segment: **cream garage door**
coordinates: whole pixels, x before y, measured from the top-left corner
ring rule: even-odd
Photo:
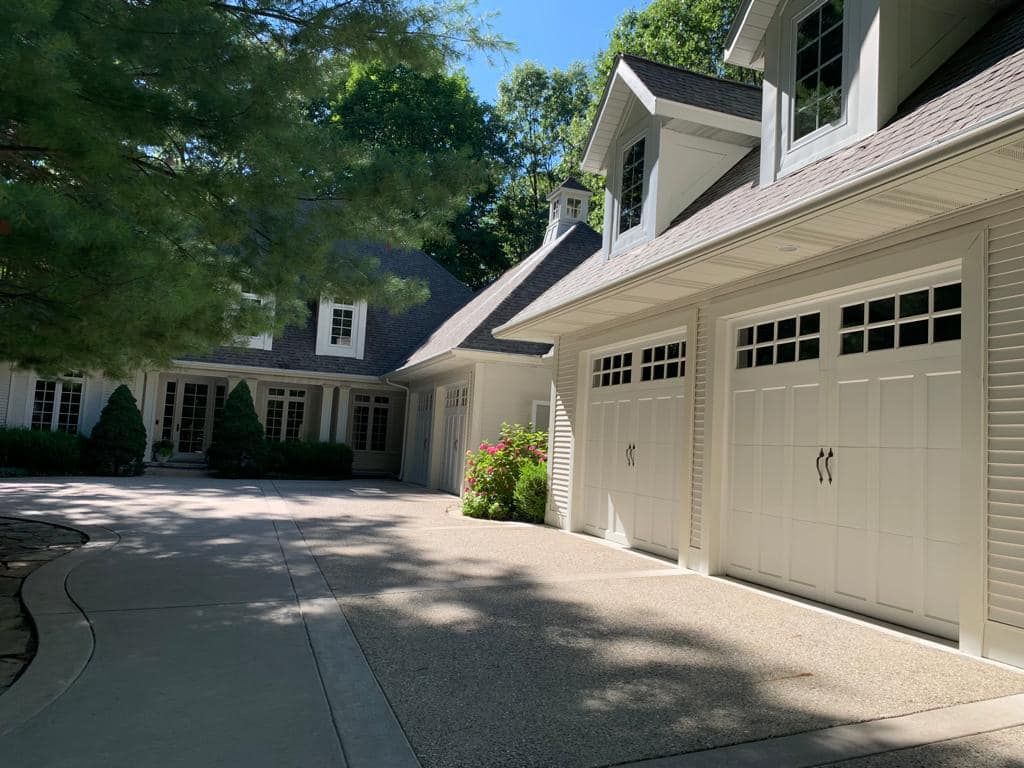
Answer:
[[[584,477],[584,531],[621,543],[673,558],[678,556],[685,433],[684,400],[687,368],[685,335],[679,334],[669,339],[625,345],[620,349],[591,356]]]
[[[735,323],[732,336],[730,499],[727,521],[727,570],[730,575],[941,636],[956,638],[958,617],[960,497],[960,288],[958,272],[946,272],[769,314]]]
[[[443,416],[443,433],[441,447],[441,488],[453,494],[460,494],[465,460],[464,435],[469,396],[469,383],[450,386],[445,389],[445,396]]]

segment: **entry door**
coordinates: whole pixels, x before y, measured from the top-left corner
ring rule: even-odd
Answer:
[[[791,314],[757,319],[736,326],[732,383],[732,427],[727,569],[730,574],[940,636],[957,637],[960,500],[960,291],[957,273],[948,273],[854,293],[820,304],[797,316],[820,314],[819,359],[792,357],[779,346],[806,340],[789,336]]]
[[[464,440],[465,420],[468,406],[469,392],[469,384],[461,384],[448,387],[445,391],[444,426],[442,448],[442,465],[441,488],[453,494],[460,494],[465,456]]]
[[[174,445],[174,457],[188,460],[201,458],[210,441],[210,429],[212,417],[213,401],[210,382],[183,378],[176,378],[165,381],[163,411],[161,421],[161,438],[171,441]]]
[[[621,543],[669,557],[677,557],[683,481],[682,449],[688,436],[684,415],[686,360],[686,339],[678,337],[662,343],[636,343],[624,345],[622,351],[593,356],[590,384],[584,478],[584,531]]]
[[[415,483],[424,484],[428,483],[430,458],[430,449],[433,414],[434,394],[433,390],[424,390],[416,394],[416,409],[412,448],[410,480]]]

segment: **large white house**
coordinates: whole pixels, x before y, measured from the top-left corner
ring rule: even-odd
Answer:
[[[763,89],[710,79],[624,55],[616,62],[589,138],[583,166],[606,177],[604,244],[589,259],[494,333],[500,338],[555,344],[550,523],[663,554],[703,573],[730,576],[954,640],[967,652],[1024,666],[1024,6],[978,0],[745,0],[730,34],[727,62],[764,71]]]

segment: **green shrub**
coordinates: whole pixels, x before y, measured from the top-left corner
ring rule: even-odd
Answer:
[[[539,463],[525,462],[521,468],[520,474],[514,489],[514,513],[515,519],[533,523],[543,523],[545,518],[547,494],[547,467],[546,462]]]
[[[99,420],[93,428],[87,446],[87,466],[91,472],[101,475],[123,476],[143,474],[144,469],[144,458],[147,442],[146,430],[136,401],[127,385],[120,385],[112,393],[102,411]]]
[[[0,467],[3,467],[5,476],[15,476],[19,474],[50,475],[67,475],[79,473],[85,439],[78,435],[61,432],[53,432],[16,428],[12,429],[0,429]]]
[[[499,442],[493,445],[486,442],[482,443],[476,453],[468,452],[467,457],[462,508],[466,516],[506,520],[516,518],[514,495],[517,481],[524,466],[546,462],[545,450],[548,436],[542,431],[535,431],[525,426],[502,424]]]
[[[222,416],[215,423],[212,442],[207,452],[207,460],[211,469],[224,477],[261,477],[266,470],[268,459],[268,449],[263,427],[256,413],[250,391],[245,381],[240,381],[225,400]]]
[[[275,474],[297,477],[313,477],[333,479],[347,479],[351,477],[353,456],[352,450],[348,445],[341,443],[311,442],[272,442],[268,443],[270,457],[269,470]]]

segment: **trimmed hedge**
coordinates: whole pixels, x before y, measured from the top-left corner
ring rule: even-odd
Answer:
[[[87,439],[77,435],[60,432],[32,430],[25,428],[13,428],[0,430],[0,465],[8,476],[15,476],[21,473],[10,470],[20,470],[24,473],[36,475],[68,475],[80,473],[84,445]]]
[[[295,477],[312,477],[334,479],[348,479],[352,475],[353,451],[348,445],[341,443],[303,442],[279,442],[269,441],[268,446],[270,455],[269,469],[272,474]]]
[[[256,413],[251,393],[245,381],[240,381],[230,393],[225,402],[222,416],[215,422],[212,443],[207,452],[208,466],[222,477],[249,478],[260,477],[265,473],[268,460],[268,447],[264,435],[264,429]]]
[[[526,462],[521,466],[520,473],[514,489],[514,519],[535,523],[543,523],[545,518],[547,495],[547,466],[546,462],[535,464]]]
[[[136,401],[127,385],[120,385],[112,393],[102,411],[99,420],[92,430],[88,443],[87,464],[90,471],[99,475],[125,476],[140,475],[144,472],[144,457],[147,441],[146,430]]]

